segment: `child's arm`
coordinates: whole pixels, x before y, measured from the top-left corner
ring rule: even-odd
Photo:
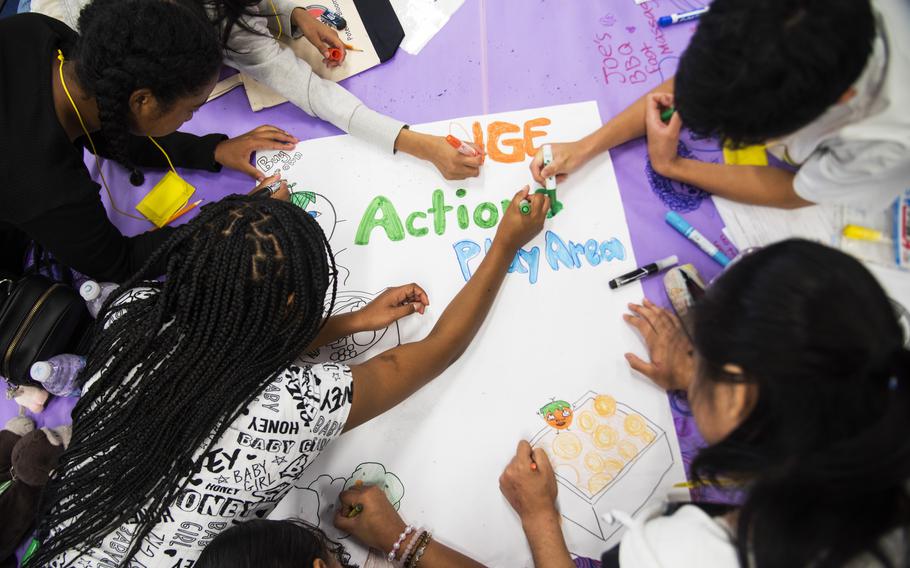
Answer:
[[[375,485],[355,486],[339,494],[341,506],[336,508],[334,524],[338,529],[350,534],[362,543],[385,554],[389,553],[407,526],[399,514],[392,506],[383,492]],[[483,568],[481,564],[431,538],[421,555],[419,565],[428,568]],[[418,541],[424,529],[416,529],[401,544],[395,558],[403,564],[406,559],[405,550],[416,554]],[[359,505],[360,513],[354,512],[354,508]],[[426,519],[430,524],[433,519]]]
[[[713,194],[732,200],[750,204],[787,208],[797,208],[813,204],[796,194],[793,183],[796,174],[779,168],[764,166],[749,166],[708,163],[680,157],[678,153],[678,141],[682,123],[678,114],[674,113],[668,122],[664,123],[660,117],[661,108],[672,107],[673,95],[655,94],[649,96],[646,111],[646,122],[649,155],[652,166],[656,172],[666,177],[701,188]]]
[[[560,524],[560,515],[556,507],[557,485],[554,472],[545,452],[541,448],[532,449],[527,441],[522,440],[519,444],[515,455],[500,477],[500,490],[518,515],[530,547],[536,568],[574,568],[574,563],[567,548]]]
[[[339,339],[363,331],[375,331],[383,329],[400,319],[415,312],[423,314],[429,301],[425,291],[416,284],[412,284],[388,288],[363,308],[354,312],[330,316],[312,343],[307,347],[306,352],[312,351]]]
[[[645,136],[645,111],[648,98],[652,93],[673,93],[674,78],[672,77],[637,100],[594,132],[576,142],[552,144],[553,152],[553,163],[542,171],[543,161],[542,153],[538,152],[530,166],[532,175],[538,183],[545,184],[545,178],[557,174],[557,181],[561,182],[569,174],[580,168],[590,160],[600,154],[628,141]]]
[[[345,430],[349,430],[392,408],[444,371],[463,353],[484,321],[517,250],[541,230],[550,201],[543,194],[529,195],[526,187],[515,195],[500,224],[490,249],[475,273],[445,310],[429,335],[421,341],[402,345],[385,352],[362,364],[351,367],[354,380],[354,395]],[[525,216],[519,212],[519,202],[526,197],[531,201],[531,213]]]

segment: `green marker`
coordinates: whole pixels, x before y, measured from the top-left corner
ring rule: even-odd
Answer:
[[[522,215],[526,215],[530,214],[531,209],[529,199],[523,199],[519,205],[519,209]]]
[[[671,106],[661,111],[660,116],[661,120],[665,123],[669,122],[675,112],[675,107]]]
[[[39,548],[41,543],[36,538],[32,538],[23,556],[21,563],[22,566],[26,566],[32,557]]]

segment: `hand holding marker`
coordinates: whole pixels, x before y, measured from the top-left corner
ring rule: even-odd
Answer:
[[[471,157],[476,157],[480,153],[472,147],[451,134],[450,134],[445,137],[446,142],[456,149],[460,154]]]

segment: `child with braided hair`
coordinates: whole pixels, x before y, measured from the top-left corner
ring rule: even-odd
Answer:
[[[274,90],[311,116],[328,122],[347,133],[367,141],[389,154],[400,151],[431,162],[446,179],[461,179],[478,176],[483,160],[479,146],[477,156],[465,156],[447,143],[444,137],[412,131],[401,121],[373,110],[342,86],[315,73],[307,61],[297,57],[293,50],[284,47],[269,30],[269,22],[276,23],[283,36],[305,37],[324,57],[323,64],[330,68],[341,65],[347,55],[347,47],[335,31],[310,14],[307,8],[312,2],[300,0],[166,0],[179,1],[204,11],[212,24],[218,31],[223,48],[224,62]],[[36,0],[32,5],[32,10],[70,20],[88,0]],[[329,50],[339,50],[341,58],[336,60],[329,58]],[[64,10],[56,4],[63,4],[68,9]]]
[[[95,337],[87,358],[83,396],[73,411],[73,438],[46,490],[37,538],[41,543],[29,566],[190,566],[208,542],[235,522],[267,516],[320,451],[341,434],[394,407],[446,369],[466,349],[485,318],[518,248],[540,231],[550,203],[544,195],[529,195],[527,186],[514,196],[485,259],[424,340],[397,346],[359,365],[326,364],[306,365],[296,362],[298,355],[352,333],[380,329],[429,305],[427,294],[416,283],[389,289],[360,311],[332,316],[336,275],[329,244],[314,218],[288,202],[237,195],[204,207],[197,218],[175,230],[141,270],[108,298],[99,315]],[[167,263],[165,282],[145,282],[158,262]],[[517,208],[523,198],[531,200],[532,213],[523,216]]]
[[[85,8],[80,17],[81,37],[59,21],[37,14],[20,14],[0,21],[0,147],[5,158],[0,165],[0,269],[19,274],[28,242],[35,241],[64,264],[95,279],[121,282],[138,269],[171,233],[169,228],[127,238],[111,223],[82,157],[86,148],[113,159],[134,170],[134,178],[142,178],[134,166],[168,167],[167,161],[150,137],[169,153],[175,166],[219,171],[223,165],[250,173],[249,155],[257,149],[290,149],[297,140],[276,128],[267,126],[232,140],[219,133],[201,137],[174,132],[204,103],[216,82],[221,63],[221,48],[213,28],[197,11],[179,4],[156,0],[96,0]],[[163,262],[151,270],[158,275],[164,268]]]

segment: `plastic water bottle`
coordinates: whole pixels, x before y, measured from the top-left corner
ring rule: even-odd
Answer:
[[[85,358],[77,355],[69,354],[62,354],[50,358],[46,361],[40,361],[33,364],[30,370],[32,379],[42,384],[45,390],[52,394],[64,397],[81,395],[81,389],[76,383],[76,379],[85,366],[86,362]]]
[[[96,318],[103,304],[111,293],[118,288],[117,284],[108,282],[100,283],[93,280],[87,280],[79,287],[79,293],[86,302],[88,310],[93,318]]]

